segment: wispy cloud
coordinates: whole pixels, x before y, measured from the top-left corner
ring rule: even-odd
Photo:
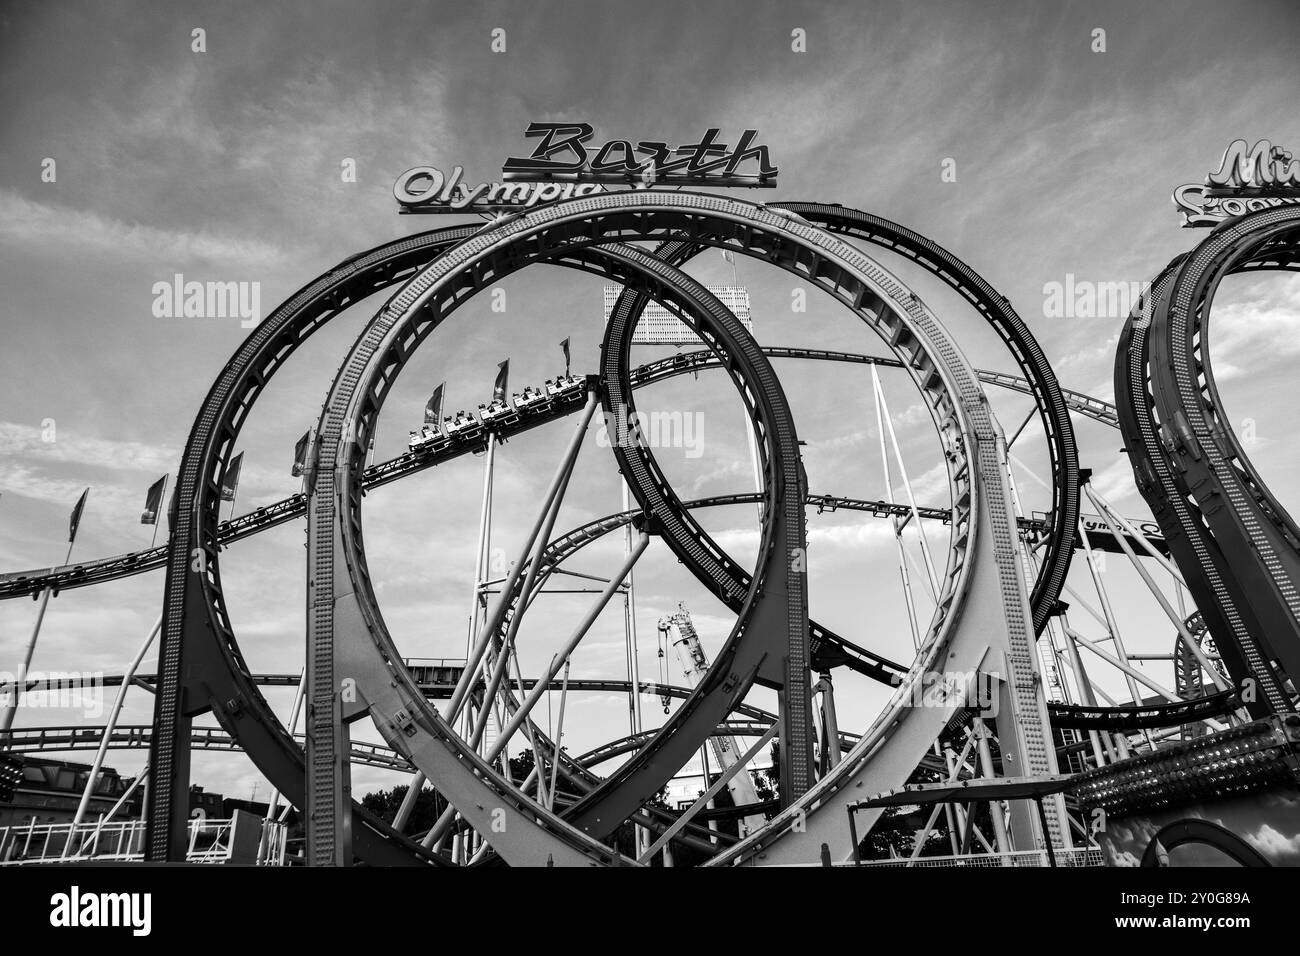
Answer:
[[[203,229],[166,229],[108,217],[89,209],[67,208],[27,199],[10,189],[0,189],[0,244],[30,252],[43,249],[52,255],[78,254],[99,257],[107,261],[146,263],[166,262],[172,265],[202,264],[239,268],[274,266],[286,257],[279,245],[247,236],[217,234]]]

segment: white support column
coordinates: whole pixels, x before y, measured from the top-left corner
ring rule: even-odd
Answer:
[[[554,655],[548,667],[516,711],[486,755],[487,762],[492,762],[525,721],[530,713],[605,607],[615,592],[619,590],[626,575],[648,546],[650,537],[642,530],[633,554],[598,597],[559,652]],[[433,846],[446,832],[454,816],[454,808],[449,807],[425,837],[423,843],[426,847]]]
[[[569,681],[571,660],[565,660],[560,700],[556,725],[553,741],[555,749],[553,755],[549,791],[548,808],[554,810],[559,767],[561,756],[565,713]]]
[[[975,717],[973,721],[981,772],[985,778],[994,779],[996,776],[988,741],[990,734],[982,719]],[[1006,824],[1004,807],[1001,801],[989,800],[989,806],[996,844],[999,853],[1010,853],[1012,849]]]
[[[717,781],[707,787],[701,796],[669,826],[645,852],[637,861],[646,864],[660,848],[667,848],[671,840],[729,781],[738,772],[751,762],[755,757],[775,736],[779,730],[780,722],[776,721],[765,733],[739,760],[721,773]]]
[[[128,689],[140,664],[161,628],[163,618],[160,614],[149,633],[125,671],[114,702],[106,721],[101,740],[91,767],[86,784],[72,822],[73,833],[83,821],[93,795]],[[72,841],[70,839],[65,845],[63,855],[65,859]]]
[[[630,687],[628,700],[630,733],[637,734],[641,732],[643,724],[640,695],[639,663],[639,650],[636,623],[635,570],[628,573],[624,595],[625,619],[625,639]],[[641,825],[634,825],[634,849],[637,856],[649,842],[649,832]],[[633,528],[630,522],[624,527],[624,554],[625,560],[631,556],[633,545]],[[629,485],[620,477],[623,512],[631,511],[631,498]]]
[[[259,864],[265,862],[266,854],[273,851],[270,838],[272,830],[270,825],[275,822],[279,807],[280,790],[273,788],[264,822],[262,836],[260,840],[257,860]],[[306,689],[306,672],[305,667],[300,676],[300,680],[291,709],[288,731],[291,736],[296,733]]]
[[[26,646],[23,660],[14,685],[13,698],[9,705],[0,717],[0,731],[10,731],[20,700],[26,691],[27,677],[43,621],[52,592],[51,587],[46,587],[42,592],[34,628]],[[74,542],[70,541],[63,564],[64,567],[69,564]]]
[[[908,568],[908,559],[902,537],[902,527],[896,515],[891,515],[890,519],[894,534],[897,551],[901,582],[914,650],[920,647],[920,634]],[[874,366],[872,364],[873,388],[873,401],[876,417],[883,475],[887,499],[892,502],[894,498],[892,481],[885,441],[885,433],[883,411],[883,398]],[[936,596],[932,587],[931,593],[932,599]]]
[[[147,760],[140,772],[106,814],[101,815],[91,836],[81,843],[77,853],[78,857],[83,853],[88,845],[92,847],[96,845],[102,832],[103,827],[113,819],[116,814],[127,802],[132,796],[137,788],[141,787],[148,777],[150,766]],[[71,843],[76,831],[76,823],[69,830],[69,837],[64,849],[65,857],[67,844]]]
[[[1108,593],[1101,578],[1087,531],[1081,518],[1078,522],[1078,529],[1088,568],[1101,604],[1107,630],[1119,657],[1134,704],[1140,704],[1141,698],[1135,682],[1134,671],[1129,665],[1122,637],[1110,602]],[[1148,733],[1144,732],[1149,747],[1154,750],[1154,745]]]
[[[475,566],[472,583],[470,613],[467,624],[465,651],[467,664],[477,630],[484,583],[487,575],[490,555],[491,516],[493,495],[495,447],[497,443],[494,434],[488,433],[488,445],[484,467]],[[423,772],[417,770],[411,780],[406,794],[393,821],[394,828],[400,832],[405,830],[420,794],[427,780]],[[470,707],[466,709],[460,720],[462,737],[468,738],[470,730]]]
[[[1096,695],[1086,672],[1070,627],[1063,612],[1060,618],[1067,652],[1075,679],[1076,687],[1083,703],[1091,707],[1097,707]],[[1106,755],[1102,749],[1103,739],[1112,762],[1116,756],[1108,733],[1090,730],[1089,734],[1098,768],[1107,764]]]
[[[530,552],[557,496],[561,486],[567,479],[598,401],[596,393],[591,391],[584,411],[545,495],[538,515],[530,532],[520,549],[519,558],[512,567],[501,587],[497,601],[487,616],[467,661],[466,669],[446,708],[446,719],[450,721],[458,714],[469,690],[473,685],[477,668],[490,640],[496,632],[509,604],[509,597],[524,570]]]
[[[879,381],[875,364],[871,368],[874,389],[879,403],[878,417],[881,410],[898,465],[901,479],[903,483],[921,547],[923,558],[932,592],[938,594],[939,578],[934,566],[929,547],[920,518],[913,491],[904,462],[883,391]]]
[[[1113,514],[1107,505],[1094,494],[1089,486],[1085,486],[1085,490],[1107,525],[1118,545],[1125,554],[1176,629],[1181,639],[1200,665],[1211,678],[1219,692],[1230,689],[1227,683],[1222,678],[1203,652],[1198,641],[1188,632],[1183,618],[1176,612],[1149,573],[1143,566],[1116,526]]]

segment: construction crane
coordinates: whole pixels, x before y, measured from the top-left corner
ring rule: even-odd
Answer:
[[[658,626],[662,644],[671,641],[676,651],[688,686],[694,687],[708,670],[710,662],[704,651],[689,613],[680,603],[677,612],[660,620]],[[744,752],[738,745],[735,736],[714,734],[708,739],[720,771],[725,772],[736,763]],[[754,805],[760,802],[750,774],[742,771],[733,775],[727,785],[736,806]],[[741,837],[754,832],[767,822],[762,814],[753,814],[740,819]]]

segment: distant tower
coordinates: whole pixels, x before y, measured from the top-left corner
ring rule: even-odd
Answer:
[[[702,341],[687,325],[657,302],[647,303],[632,337],[633,344],[664,345],[703,345]],[[709,287],[709,291],[737,316],[748,331],[754,334],[749,295],[746,287],[736,285]],[[617,285],[608,285],[603,288],[604,296],[603,316],[606,323],[624,287]]]
[[[676,631],[678,636],[672,642],[677,652],[688,686],[695,687],[708,670],[711,663],[703,649],[689,613],[680,603],[678,612],[662,620],[659,627],[666,632]],[[710,746],[721,770],[725,771],[738,762],[742,752],[734,736],[716,734],[710,737]],[[727,784],[736,806],[755,805],[760,800],[748,771],[740,770]],[[761,813],[742,818],[743,836],[756,831],[767,821]],[[706,779],[705,788],[710,784]]]

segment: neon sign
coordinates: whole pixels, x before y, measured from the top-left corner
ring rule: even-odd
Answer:
[[[1232,142],[1225,151],[1219,170],[1208,174],[1203,184],[1188,184],[1178,187],[1173,194],[1174,203],[1183,215],[1185,227],[1216,225],[1225,220],[1270,207],[1300,203],[1300,163],[1290,151],[1272,145],[1269,140],[1259,140],[1252,149],[1244,139]]]
[[[506,213],[530,208],[540,203],[568,199],[603,191],[599,184],[536,182],[507,183],[489,182],[471,186],[460,181],[464,171],[460,166],[454,167],[449,177],[433,166],[421,166],[406,170],[396,181],[393,192],[402,214],[436,214]]]
[[[767,146],[755,144],[757,130],[744,130],[734,150],[718,140],[722,130],[710,127],[698,142],[671,147],[662,141],[610,140],[595,151],[588,144],[595,130],[587,123],[531,123],[524,136],[541,140],[528,157],[508,159],[503,168],[503,177],[509,181],[541,181],[564,180],[603,183],[736,186],[775,187],[778,168],[771,165]],[[742,166],[756,171],[744,172]]]
[[[722,130],[710,127],[697,142],[674,146],[658,141],[611,140],[596,148],[591,142],[595,130],[587,123],[531,123],[524,136],[540,140],[528,157],[510,157],[503,166],[502,182],[486,182],[474,185],[461,181],[465,170],[457,165],[449,175],[432,166],[418,166],[401,173],[394,186],[394,195],[403,214],[500,214],[526,210],[540,204],[602,192],[613,185],[647,189],[656,185],[766,188],[775,186],[779,169],[771,164],[767,146],[756,144],[757,130],[744,130],[734,149],[719,139]]]

